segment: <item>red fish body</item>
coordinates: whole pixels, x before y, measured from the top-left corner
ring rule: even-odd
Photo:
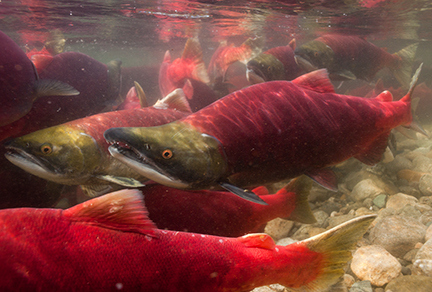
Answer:
[[[286,246],[276,246],[268,235],[257,234],[236,238],[220,237],[156,229],[148,218],[139,191],[129,190],[111,194],[89,201],[66,210],[44,209],[13,209],[0,211],[0,262],[0,290],[5,291],[148,291],[248,291],[258,286],[277,283],[292,287],[302,287],[309,291],[326,288],[337,281],[343,274],[343,268],[351,257],[351,249],[367,229],[374,216],[361,217],[317,237]]]
[[[0,126],[9,124],[17,120],[26,114],[31,108],[35,97],[32,91],[34,82],[38,79],[36,71],[34,68],[32,63],[27,57],[21,48],[11,39],[7,35],[0,31],[0,88],[1,96],[0,101],[1,105],[0,112]]]
[[[343,161],[353,156],[368,164],[378,163],[387,144],[387,138],[391,129],[411,122],[410,103],[405,101],[388,102],[390,93],[384,91],[380,97],[368,100],[358,97],[341,95],[330,92],[316,92],[320,89],[313,83],[302,86],[300,76],[296,82],[275,81],[257,85],[233,93],[214,104],[182,120],[181,123],[189,124],[200,132],[214,137],[223,145],[222,150],[228,163],[227,178],[235,185],[245,187],[277,181],[305,173],[315,178],[315,172]]]
[[[332,34],[328,34],[320,37],[299,47],[295,51],[297,62],[308,71],[315,70],[319,68],[327,68],[331,77],[338,79],[361,79],[371,81],[378,71],[386,67],[390,68],[400,83],[405,86],[409,83],[412,66],[417,47],[417,43],[412,45],[395,54],[391,54],[360,37]]]
[[[309,207],[307,199],[310,188],[309,178],[301,177],[293,181],[275,194],[270,194],[265,187],[256,188],[252,191],[265,200],[268,205],[261,205],[248,202],[229,192],[211,191],[204,190],[200,191],[189,191],[176,189],[157,184],[148,185],[140,189],[143,192],[150,219],[161,229],[165,229],[232,237],[242,236],[248,233],[262,232],[266,223],[278,217],[305,223],[314,223],[315,219]]]
[[[63,123],[90,115],[95,114],[108,109],[115,103],[119,95],[120,81],[120,67],[110,69],[104,64],[99,62],[88,56],[77,52],[67,52],[54,56],[50,64],[38,74],[43,79],[56,79],[71,85],[79,91],[79,95],[70,97],[60,96],[50,96],[38,99],[34,102],[31,110],[23,117],[15,122],[0,128],[0,141],[10,137],[17,137],[48,127]]]
[[[406,96],[398,101],[391,102],[393,96],[386,90],[374,99],[367,99],[335,93],[325,70],[318,70],[299,77],[293,81],[275,81],[257,84],[235,92],[221,99],[209,106],[179,121],[158,127],[148,128],[114,128],[105,132],[105,138],[114,145],[109,147],[112,155],[152,180],[172,187],[188,189],[209,189],[221,186],[243,197],[245,192],[232,186],[243,188],[263,185],[306,174],[325,187],[335,190],[337,185],[335,175],[328,167],[339,163],[353,156],[366,164],[372,165],[378,163],[387,146],[387,142],[391,129],[402,125],[415,128],[416,124],[412,122],[410,97],[416,81]],[[417,80],[420,70],[418,70],[413,79]],[[117,142],[126,143],[127,147],[120,146]]]

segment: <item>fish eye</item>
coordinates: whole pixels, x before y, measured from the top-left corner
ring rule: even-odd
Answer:
[[[52,146],[49,144],[43,144],[40,149],[43,154],[51,154],[52,152]]]
[[[173,154],[171,150],[169,149],[167,149],[162,152],[162,157],[166,159],[168,159],[172,158]]]

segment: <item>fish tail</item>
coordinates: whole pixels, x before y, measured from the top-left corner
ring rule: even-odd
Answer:
[[[202,49],[198,40],[194,38],[189,38],[186,43],[182,55],[182,59],[186,59],[193,60],[195,65],[191,73],[193,79],[200,81],[204,83],[209,83],[209,78],[204,61],[203,60],[203,56]]]
[[[409,125],[405,125],[402,127],[405,127],[420,133],[428,137],[428,135],[418,122],[416,120],[415,110],[416,110],[418,103],[419,99],[413,99],[412,101],[412,94],[417,84],[418,80],[423,64],[422,62],[412,78],[408,92],[400,101],[405,103],[409,103],[410,104],[411,114],[411,121]],[[403,128],[399,127],[395,128],[403,134],[408,135],[408,137],[410,137],[408,133],[405,132]]]
[[[395,60],[397,60],[391,68],[395,77],[399,82],[403,88],[407,88],[409,84],[411,77],[413,66],[415,56],[417,51],[418,43],[415,43],[408,46],[393,54]]]
[[[312,224],[316,222],[316,218],[313,214],[308,201],[308,197],[311,189],[312,184],[312,180],[305,176],[300,176],[292,181],[280,191],[278,193],[283,192],[293,192],[296,194],[295,205],[295,209],[291,213],[286,219],[295,221],[307,224]]]
[[[289,288],[294,291],[305,291],[310,292],[325,291],[331,286],[337,283],[344,274],[347,263],[352,257],[352,251],[357,243],[367,231],[371,223],[376,217],[376,215],[367,215],[358,217],[337,226],[325,232],[298,243],[303,244],[310,250],[322,254],[323,260],[316,277],[314,280],[299,288]]]

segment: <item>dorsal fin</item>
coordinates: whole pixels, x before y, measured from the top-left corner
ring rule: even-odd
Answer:
[[[391,92],[386,90],[384,91],[378,95],[375,99],[376,99],[382,102],[389,102],[393,101],[393,96]]]
[[[263,186],[260,186],[255,188],[251,191],[254,193],[259,196],[265,195],[269,195],[269,191],[268,191],[267,187]]]
[[[313,91],[321,93],[335,93],[334,88],[328,76],[328,73],[326,69],[319,69],[303,75],[298,77],[291,82],[301,87],[306,88]]]
[[[134,81],[134,85],[136,93],[140,103],[140,107],[143,108],[148,107],[148,104],[145,93],[142,88],[138,82]]]
[[[153,106],[155,108],[162,109],[166,109],[168,108],[191,113],[192,111],[185,95],[182,89],[178,88],[177,88],[165,97],[162,99],[157,101]]]
[[[170,52],[171,51],[167,50],[164,55],[163,63],[170,63],[171,61],[171,57]]]
[[[209,78],[202,56],[203,56],[202,49],[198,40],[193,38],[189,38],[186,43],[181,58],[185,60],[192,60],[195,64],[191,73],[191,77],[196,80],[200,81],[204,83],[209,83]]]
[[[237,240],[241,242],[247,247],[261,248],[266,249],[270,249],[268,250],[274,249],[275,245],[275,243],[273,239],[268,234],[262,233],[256,233],[254,234],[248,234],[241,237],[238,237]]]
[[[288,46],[292,48],[294,51],[296,47],[296,39],[294,38],[289,42]]]
[[[115,192],[99,197],[93,199],[80,204],[63,211],[63,215],[72,222],[76,222],[93,225],[97,225],[105,228],[129,232],[138,232],[146,235],[155,236],[156,225],[148,218],[148,213],[144,204],[142,193],[138,190],[132,189],[128,189]]]

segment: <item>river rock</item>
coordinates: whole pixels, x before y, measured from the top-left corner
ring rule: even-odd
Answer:
[[[398,260],[382,247],[377,245],[362,246],[354,253],[350,268],[359,279],[370,281],[371,284],[377,286],[383,286],[395,278],[400,275],[402,267]]]
[[[394,160],[389,163],[386,164],[386,167],[389,172],[396,173],[401,170],[404,169],[411,169],[413,168],[413,164],[411,160],[407,159],[404,155],[397,155],[394,159]]]
[[[373,290],[370,282],[368,281],[361,281],[353,284],[349,291],[350,292],[373,292]]]
[[[294,224],[294,222],[293,221],[285,220],[280,218],[276,218],[268,222],[265,228],[264,232],[268,234],[276,241],[283,238],[287,237],[290,231]]]
[[[390,196],[389,197],[387,202],[386,205],[387,208],[392,208],[396,210],[397,210],[401,209],[407,205],[411,205],[414,206],[418,203],[418,199],[412,196],[407,195],[402,193],[397,193],[397,194]]]
[[[387,199],[387,195],[383,194],[381,194],[377,196],[373,199],[373,204],[379,208],[383,208],[386,204]]]
[[[432,238],[432,224],[430,225],[429,226],[426,231],[425,238],[426,243],[428,241],[429,241],[430,238]]]
[[[397,215],[392,215],[387,217],[379,218],[372,229],[369,238],[372,244],[379,245],[383,247],[394,256],[401,258],[410,250],[414,248],[417,242],[423,242],[426,231],[426,227],[417,220],[410,217],[404,217]]]
[[[327,219],[329,218],[329,214],[321,210],[318,210],[313,212],[315,219],[316,217],[317,222],[313,224],[313,226],[318,227],[325,228],[328,226],[328,222]]]
[[[431,196],[432,194],[432,175],[430,174],[425,174],[420,178],[419,185],[420,192],[425,196]]]
[[[393,280],[385,287],[385,291],[392,292],[428,292],[432,291],[432,278],[430,277],[418,275],[409,275],[403,276],[397,278]]]
[[[354,201],[361,201],[367,198],[373,198],[380,194],[386,193],[385,192],[385,191],[377,186],[375,182],[371,179],[365,179],[356,184],[351,193],[350,196]]]
[[[414,275],[422,275],[431,276],[432,278],[432,239],[428,239],[430,240],[426,241],[416,254],[412,262],[413,262],[413,266],[412,271]]]
[[[354,218],[354,211],[351,215],[351,213],[349,213],[345,215],[335,216],[331,216],[328,218],[329,228],[332,228],[338,225]]]

